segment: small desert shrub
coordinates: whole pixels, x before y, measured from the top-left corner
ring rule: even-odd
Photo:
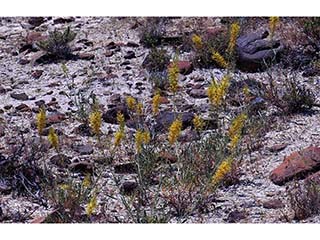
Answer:
[[[140,41],[144,46],[149,47],[153,47],[157,46],[161,44],[161,40],[165,32],[165,25],[168,20],[167,18],[163,17],[149,17],[145,19],[145,23],[143,25],[140,29]]]
[[[269,83],[265,92],[266,95],[263,97],[266,99],[272,104],[280,109],[283,113],[288,114],[303,112],[312,108],[315,104],[316,99],[314,93],[309,89],[299,83],[296,74],[289,75],[288,73],[283,75],[284,77],[281,84],[275,81],[273,76],[269,75]]]
[[[291,209],[293,210],[294,214],[294,219],[298,220],[302,220],[320,212],[320,185],[311,181],[309,182],[305,182],[302,184],[298,182],[294,182],[291,187],[287,190],[288,192],[290,203]]]
[[[168,88],[169,84],[168,76],[167,71],[161,71],[163,72],[158,71],[156,72],[150,72],[149,76],[149,80],[152,84],[154,89],[158,89],[165,90]]]
[[[167,70],[166,69],[170,61],[170,56],[168,55],[166,50],[161,48],[152,48],[151,50],[145,59],[142,65],[150,72],[155,72]]]
[[[68,58],[71,54],[72,50],[69,44],[71,42],[75,39],[76,35],[76,33],[71,30],[69,26],[68,28],[61,32],[55,29],[54,31],[49,33],[48,39],[46,40],[41,41],[37,44],[40,49],[55,57],[59,59],[63,59]]]

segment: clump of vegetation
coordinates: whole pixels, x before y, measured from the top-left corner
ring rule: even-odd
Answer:
[[[38,47],[50,55],[58,59],[66,59],[70,57],[72,52],[72,50],[70,46],[70,42],[71,42],[75,39],[76,35],[76,33],[71,30],[70,27],[66,27],[68,28],[61,32],[56,29],[52,32],[50,32],[47,40],[44,40],[37,43]]]
[[[154,47],[160,45],[161,43],[162,38],[165,32],[165,25],[168,20],[166,17],[148,17],[143,25],[140,29],[140,41],[144,46],[149,47]]]
[[[303,112],[310,109],[316,105],[316,101],[314,93],[309,89],[304,86],[300,85],[295,74],[289,74],[287,73],[283,75],[283,79],[281,83],[277,82],[271,74],[269,74],[269,83],[266,90],[265,98],[269,101],[275,106],[279,108],[283,113],[288,114]]]
[[[166,50],[162,48],[152,48],[147,56],[144,61],[143,66],[150,72],[156,72],[160,71],[160,72],[165,70],[170,62],[170,56],[168,55]]]

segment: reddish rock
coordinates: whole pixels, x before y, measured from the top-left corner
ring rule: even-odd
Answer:
[[[180,73],[186,75],[192,72],[193,70],[193,66],[192,62],[188,61],[178,61],[178,65],[179,71]],[[170,63],[169,66],[170,68],[172,65],[172,63]]]
[[[285,206],[283,202],[281,200],[277,199],[270,199],[272,200],[268,200],[264,202],[263,203],[263,207],[267,209],[275,209],[284,208]]]
[[[38,79],[42,76],[43,72],[43,70],[33,70],[31,74],[33,78]]]
[[[270,180],[274,183],[278,185],[282,185],[291,180],[295,178],[299,178],[299,179],[307,177],[308,174],[315,172],[320,169],[320,147],[311,146],[300,151],[295,152],[285,158],[282,164],[272,171],[270,176]]]
[[[84,60],[93,60],[95,57],[95,55],[91,53],[79,53],[78,56],[79,59]]]
[[[47,37],[43,36],[40,32],[28,32],[26,38],[27,45],[28,44],[33,44],[40,41],[45,40],[46,40]]]
[[[165,151],[161,151],[163,152],[160,152],[158,157],[158,161],[163,162],[176,163],[178,159],[177,158],[177,157],[169,152]]]
[[[66,119],[66,115],[62,113],[57,112],[55,113],[49,114],[47,117],[46,122],[48,126],[52,124],[54,124],[59,123],[65,120]]]
[[[31,108],[27,105],[22,103],[22,104],[19,105],[15,107],[16,110],[22,112],[27,112],[31,111]]]

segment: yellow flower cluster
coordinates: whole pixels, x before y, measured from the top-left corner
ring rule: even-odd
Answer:
[[[124,115],[120,112],[118,112],[117,115],[117,121],[119,125],[119,129],[118,130],[115,134],[114,147],[118,147],[120,145],[121,141],[125,136],[124,130],[125,126],[125,122]]]
[[[249,97],[250,95],[250,90],[248,86],[246,84],[243,88],[243,95],[244,93],[245,97]]]
[[[89,119],[90,126],[92,130],[95,133],[93,134],[99,135],[102,122],[102,114],[97,108],[95,111],[90,114]]]
[[[142,144],[148,144],[150,141],[150,133],[147,131],[138,130],[135,135],[135,142],[137,151],[139,154],[142,148]]]
[[[139,102],[137,105],[137,107],[136,111],[139,116],[143,115],[143,104]]]
[[[176,119],[171,125],[169,129],[168,138],[170,145],[173,145],[177,140],[181,132],[182,128],[182,121],[180,119]]]
[[[49,130],[48,139],[51,145],[57,150],[58,150],[59,144],[58,136],[55,132],[55,130],[51,127]]]
[[[238,37],[240,31],[240,27],[238,23],[233,23],[231,26],[230,31],[230,35],[229,42],[227,50],[228,53],[231,54],[233,53],[236,43],[236,41]]]
[[[270,17],[269,20],[270,36],[271,40],[273,38],[276,28],[280,20],[280,18],[278,17]]]
[[[207,94],[210,102],[213,106],[218,107],[222,104],[225,97],[230,84],[230,77],[229,75],[225,75],[219,84],[217,81],[218,80],[213,79],[213,80],[207,91]]]
[[[200,36],[196,34],[195,33],[192,37],[192,41],[194,45],[197,49],[201,49],[203,46],[202,40]]]
[[[227,159],[222,161],[219,166],[215,172],[215,173],[212,178],[212,184],[215,185],[219,184],[224,178],[226,174],[230,172],[231,170],[232,163],[232,159],[230,158]]]
[[[96,196],[93,196],[90,200],[87,206],[86,211],[87,215],[90,216],[91,216],[94,210],[96,209],[97,205],[97,200]]]
[[[158,114],[159,110],[160,100],[161,96],[159,92],[159,91],[153,96],[152,103],[152,110],[154,115]]]
[[[131,111],[134,111],[136,107],[136,100],[132,97],[130,96],[126,98],[126,102],[128,107]]]
[[[221,67],[224,68],[228,68],[229,65],[222,55],[219,52],[215,51],[214,51],[212,55],[212,59]]]
[[[197,130],[199,131],[203,129],[204,127],[204,122],[202,118],[198,115],[195,115],[193,119],[193,124],[196,129]]]
[[[88,188],[91,184],[91,179],[90,174],[87,174],[84,179],[82,183],[82,185],[86,188]]]
[[[230,148],[233,149],[237,146],[238,143],[241,138],[241,132],[244,126],[247,116],[247,115],[243,113],[239,115],[233,120],[229,129],[230,144]]]
[[[169,86],[170,90],[174,93],[176,93],[178,89],[178,80],[179,74],[178,59],[174,59],[174,61],[170,65],[168,69]]]
[[[41,135],[46,125],[46,113],[44,108],[41,108],[39,113],[38,113],[36,117],[37,123],[37,127],[39,135]]]

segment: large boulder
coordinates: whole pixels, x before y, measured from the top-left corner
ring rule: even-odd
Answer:
[[[265,68],[265,62],[270,62],[276,59],[277,56],[282,52],[284,48],[282,44],[279,40],[275,40],[267,38],[269,34],[267,30],[264,32],[257,32],[251,33],[241,36],[237,40],[236,47],[238,55],[237,64],[240,70],[251,72],[255,72],[261,70]]]
[[[291,180],[295,179],[302,179],[306,178],[310,174],[316,172],[320,169],[320,147],[311,146],[300,151],[297,151],[286,157],[283,162],[277,168],[273,170],[270,176],[270,180],[274,183],[278,185],[282,185]]]

